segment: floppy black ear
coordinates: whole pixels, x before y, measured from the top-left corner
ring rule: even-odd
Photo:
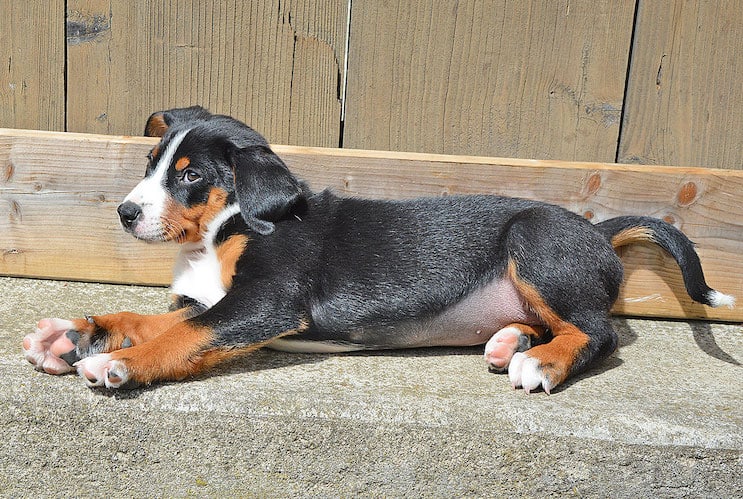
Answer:
[[[200,106],[193,106],[186,108],[179,108],[156,112],[151,115],[147,120],[144,132],[144,136],[155,137],[162,137],[170,127],[177,123],[183,123],[191,121],[201,121],[208,120],[212,115],[204,108]]]
[[[283,162],[267,145],[253,145],[247,147],[234,149],[232,156],[234,172],[236,195],[242,216],[251,229],[263,235],[268,235],[276,229],[274,223],[284,217],[303,197],[302,188],[298,179],[294,177]]]

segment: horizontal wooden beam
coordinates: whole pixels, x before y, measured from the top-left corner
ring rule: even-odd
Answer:
[[[692,168],[546,161],[285,146],[273,146],[294,172],[318,190],[329,186],[342,195],[394,198],[467,193],[489,193],[537,199],[559,204],[596,222],[623,214],[651,215],[672,222],[696,242],[710,285],[726,293],[739,294],[743,287],[743,211],[740,195],[743,190],[743,171]],[[60,279],[160,285],[169,284],[175,245],[146,244],[135,240],[120,230],[115,209],[120,201],[144,174],[145,156],[156,140],[144,138],[0,129],[0,274]],[[678,268],[670,256],[652,246],[635,246],[621,251],[627,278],[614,312],[627,315],[743,321],[743,307],[713,309],[693,303],[685,293]]]

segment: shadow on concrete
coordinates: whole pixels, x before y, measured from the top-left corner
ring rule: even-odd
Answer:
[[[732,365],[741,366],[742,363],[720,348],[715,339],[710,323],[698,321],[689,321],[688,323],[692,331],[693,337],[696,343],[702,351],[714,358]]]

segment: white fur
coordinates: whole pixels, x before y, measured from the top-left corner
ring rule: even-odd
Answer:
[[[122,363],[115,361],[111,361],[111,354],[105,353],[87,357],[75,363],[74,367],[76,367],[78,375],[82,377],[88,386],[105,386],[111,388],[116,388],[125,383],[128,377]],[[121,382],[111,383],[108,379],[108,373],[115,369],[117,376],[121,378]],[[90,378],[94,378],[93,382]]]
[[[540,367],[537,359],[533,358],[522,352],[518,352],[514,354],[508,369],[509,378],[514,388],[521,387],[527,393],[537,388],[541,385],[545,392],[549,394],[553,386]]]
[[[227,206],[214,217],[207,225],[207,231],[204,237],[205,241],[213,242],[213,241],[222,225],[229,219],[240,212],[240,208],[238,204],[233,204]]]
[[[225,296],[226,291],[221,280],[221,266],[216,253],[213,241],[220,227],[231,217],[239,213],[239,205],[233,204],[222,210],[207,226],[207,230],[202,243],[185,243],[181,248],[174,269],[174,279],[170,289],[173,294],[191,297],[210,308]]]
[[[135,226],[134,233],[138,238],[146,240],[158,240],[163,237],[164,227],[162,219],[168,197],[165,187],[165,178],[176,151],[190,129],[178,134],[171,140],[159,158],[155,171],[150,175],[146,177],[125,197],[124,202],[130,201],[139,205],[142,210],[141,218]]]
[[[736,300],[734,296],[730,295],[727,295],[715,290],[709,292],[707,297],[712,307],[728,306],[731,309],[735,307]]]

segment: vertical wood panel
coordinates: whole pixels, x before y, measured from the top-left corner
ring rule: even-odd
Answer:
[[[7,127],[49,130],[64,130],[64,72],[65,56],[64,33],[64,0],[28,0],[24,1],[5,1],[0,4],[0,126]]]
[[[249,123],[274,142],[337,147],[340,122],[339,79],[342,75],[345,46],[346,1],[340,0],[308,0],[252,2],[233,0],[202,2],[191,0],[139,2],[120,0],[69,0],[68,20],[89,35],[69,38],[69,101],[68,130],[75,131],[114,134],[140,134],[143,127],[143,121],[152,111],[169,107],[201,104],[216,112],[231,114]]]
[[[352,2],[351,43],[349,53],[348,96],[344,143],[347,147],[558,159],[611,161],[615,159],[634,10],[634,1],[546,1],[542,0],[485,2],[474,1],[440,2],[429,0],[359,0]]]
[[[648,164],[695,165],[718,168],[743,169],[743,85],[743,5],[739,0],[659,2],[639,0],[637,25],[618,160],[622,162]]]

